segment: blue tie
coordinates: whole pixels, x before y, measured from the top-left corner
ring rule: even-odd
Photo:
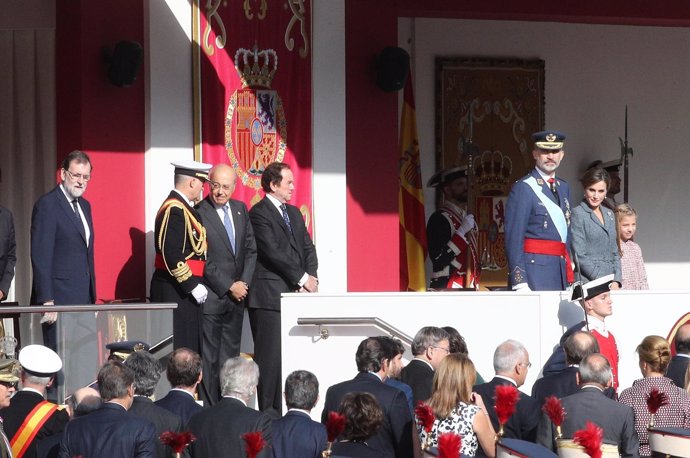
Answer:
[[[228,207],[223,205],[222,209],[224,213],[223,221],[233,252],[235,252],[235,235],[233,226],[228,213]]]
[[[287,226],[291,233],[292,233],[292,228],[291,226],[289,217],[286,210],[286,206],[285,204],[281,204],[281,210],[283,218]]]

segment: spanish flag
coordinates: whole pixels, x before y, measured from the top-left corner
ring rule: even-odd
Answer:
[[[400,243],[400,291],[426,291],[425,260],[427,253],[427,248],[424,207],[424,200],[422,188],[419,147],[416,122],[416,116],[412,85],[411,76],[406,81],[400,127],[401,134],[400,143],[401,155],[399,175],[400,180],[399,199]]]

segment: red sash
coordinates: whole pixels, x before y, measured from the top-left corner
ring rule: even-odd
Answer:
[[[566,277],[569,284],[574,283],[574,275],[568,251],[564,242],[557,241],[526,238],[524,241],[524,252],[529,253],[555,256],[559,256],[565,258],[566,270]]]

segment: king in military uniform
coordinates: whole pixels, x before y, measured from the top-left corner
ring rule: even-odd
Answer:
[[[152,302],[176,302],[178,306],[173,315],[174,348],[187,347],[200,353],[200,306],[206,300],[207,290],[201,281],[205,264],[207,247],[206,232],[202,224],[200,216],[193,207],[194,203],[200,200],[204,182],[208,180],[208,172],[212,165],[192,161],[179,161],[171,164],[175,167],[175,187],[158,211],[155,222],[155,271],[152,278],[150,292]]]
[[[427,183],[428,187],[441,188],[444,195],[444,203],[431,216],[427,224],[427,235],[429,256],[432,262],[433,269],[430,282],[430,287],[436,289],[472,287],[477,288],[481,269],[477,254],[477,245],[474,216],[467,213],[465,208],[468,197],[468,181],[465,166],[442,170],[434,174]],[[469,274],[471,278],[467,278],[469,265]]]
[[[506,206],[505,229],[505,249],[509,266],[509,281],[513,290],[541,290],[550,291],[565,290],[573,281],[573,273],[569,254],[570,246],[570,222],[569,185],[563,180],[554,175],[564,155],[563,150],[565,135],[555,131],[544,131],[533,134],[535,144],[532,153],[536,167],[527,175],[513,185]]]

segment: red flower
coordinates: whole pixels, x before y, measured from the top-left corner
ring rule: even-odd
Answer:
[[[500,385],[495,387],[495,410],[500,424],[503,426],[514,413],[516,409],[516,405],[519,399],[519,393],[517,389],[514,385],[510,384],[511,385]]]
[[[327,430],[328,442],[334,442],[342,433],[344,429],[346,423],[346,419],[344,415],[337,412],[331,411],[328,416],[326,427]]]
[[[185,449],[187,445],[196,440],[196,438],[192,433],[187,431],[178,433],[170,431],[164,431],[159,437],[160,442],[172,448],[175,453],[181,453]]]
[[[661,392],[656,388],[652,388],[649,394],[646,399],[647,406],[650,413],[653,415],[657,413],[660,407],[668,405],[668,397],[665,393]]]
[[[547,415],[555,426],[561,426],[564,420],[564,417],[566,413],[559,400],[556,396],[550,396],[546,398],[546,399],[542,409]]]
[[[601,458],[602,454],[601,449],[603,434],[603,429],[591,422],[587,421],[585,429],[577,430],[573,436],[573,441],[577,444],[581,445],[585,450],[586,453],[592,458]]]
[[[267,444],[263,436],[261,431],[256,431],[254,432],[248,432],[242,435],[242,438],[245,442],[245,450],[248,458],[256,458],[259,452],[265,448]]]
[[[428,434],[432,429],[435,422],[436,418],[430,406],[421,401],[420,400],[415,408],[415,415],[418,421],[422,427]]]
[[[455,433],[448,432],[440,435],[438,439],[438,444],[439,458],[457,458],[460,454],[462,440],[461,436]]]

